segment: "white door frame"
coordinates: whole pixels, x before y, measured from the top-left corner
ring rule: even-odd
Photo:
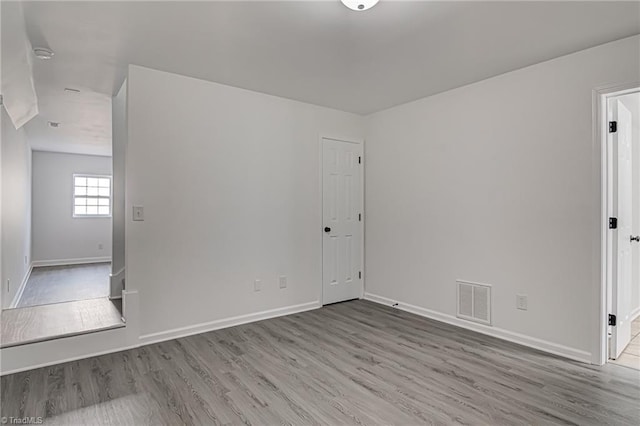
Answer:
[[[331,136],[320,134],[318,144],[319,152],[319,175],[320,221],[318,225],[318,232],[320,236],[321,270],[321,274],[319,300],[321,306],[324,299],[324,270],[324,252],[323,248],[324,240],[324,223],[323,210],[324,202],[323,198],[324,194],[323,187],[323,163],[324,159],[323,150],[323,140],[327,139],[332,140],[360,145],[362,156],[362,161],[360,169],[361,187],[362,222],[360,222],[361,230],[361,264],[362,274],[360,294],[359,298],[363,300],[365,291],[365,224],[366,220],[365,193],[365,145],[363,139],[357,139]]]
[[[608,219],[610,215],[610,209],[609,202],[613,183],[610,177],[612,160],[608,153],[608,100],[611,98],[640,91],[640,81],[604,86],[594,89],[592,94],[593,114],[593,174],[597,197],[594,223],[599,223],[601,234],[594,238],[593,263],[594,288],[595,304],[593,312],[597,313],[593,335],[592,358],[592,364],[602,365],[608,361],[608,290],[612,284],[612,277],[610,265],[613,260],[612,234],[608,227]],[[600,171],[598,180],[596,171]]]

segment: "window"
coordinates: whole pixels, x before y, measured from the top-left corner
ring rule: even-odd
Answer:
[[[73,217],[111,217],[111,176],[81,175],[74,175],[73,178],[74,183],[73,194],[74,203],[73,208]]]

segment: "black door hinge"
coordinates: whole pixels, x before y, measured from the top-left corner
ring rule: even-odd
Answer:
[[[359,273],[359,279],[362,279],[362,274],[360,270]]]
[[[361,156],[359,156],[358,161],[359,164],[361,164]]]
[[[609,220],[609,229],[617,229],[617,218],[613,217],[610,217]]]
[[[617,324],[617,320],[616,315],[610,314],[608,316],[608,325],[611,326],[616,326]]]
[[[359,215],[359,221],[363,220],[362,219],[362,215],[360,213]]]
[[[609,124],[609,133],[615,133],[617,130],[617,122],[615,121],[610,121]]]

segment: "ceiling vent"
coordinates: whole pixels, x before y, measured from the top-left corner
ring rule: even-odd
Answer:
[[[491,285],[481,284],[457,280],[457,317],[463,319],[476,322],[487,325],[491,325]]]

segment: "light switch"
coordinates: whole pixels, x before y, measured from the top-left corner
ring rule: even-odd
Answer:
[[[519,294],[516,297],[516,305],[517,309],[524,310],[528,310],[528,299],[527,295],[523,295]]]
[[[144,207],[142,206],[133,206],[133,220],[136,221],[144,221]]]

